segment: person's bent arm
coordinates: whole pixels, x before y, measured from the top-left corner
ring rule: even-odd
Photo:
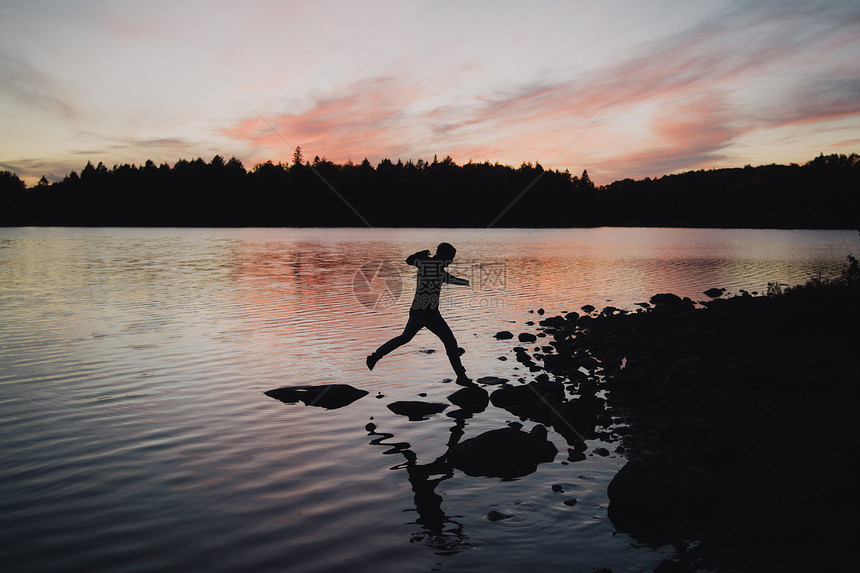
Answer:
[[[430,250],[424,250],[415,253],[407,257],[406,263],[413,266],[417,266],[416,264],[419,259],[424,259],[429,258],[430,254]]]

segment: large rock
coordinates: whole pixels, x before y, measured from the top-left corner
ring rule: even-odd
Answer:
[[[528,418],[539,422],[548,424],[552,423],[552,417],[553,405],[563,402],[565,391],[564,386],[561,382],[549,381],[533,381],[526,385],[502,388],[495,391],[490,395],[490,400],[494,406],[504,409],[521,418]]]
[[[646,459],[638,458],[631,460],[617,473],[608,486],[608,495],[610,500],[609,513],[610,518],[618,529],[642,538],[648,537],[671,536],[692,532],[697,526],[708,519],[718,500],[718,487],[716,481],[705,470],[665,456],[654,456]]]
[[[489,402],[489,395],[487,391],[482,388],[475,386],[461,388],[461,389],[448,396],[448,400],[453,404],[470,413],[477,413],[485,410]]]
[[[675,305],[680,304],[684,301],[680,297],[672,293],[660,293],[653,295],[650,299],[650,303],[653,305]]]
[[[434,403],[418,401],[398,401],[388,405],[387,408],[396,414],[406,416],[411,420],[415,421],[424,419],[428,416],[442,412],[449,406],[443,403]]]
[[[577,356],[572,352],[561,352],[557,354],[547,354],[542,357],[544,364],[544,369],[555,374],[562,375],[570,375],[579,368]]]
[[[513,349],[516,355],[516,360],[526,366],[531,366],[536,365],[532,358],[528,353],[525,348],[521,347],[516,347]]]
[[[538,323],[542,326],[558,329],[569,327],[569,323],[562,316],[558,315],[559,316],[552,316],[542,320]]]
[[[483,476],[507,478],[521,477],[534,472],[539,464],[552,461],[558,452],[554,444],[547,440],[546,428],[537,424],[530,433],[509,427],[489,431],[464,441],[452,447],[448,454],[448,460],[452,466],[471,476]]]
[[[266,396],[291,404],[296,403],[300,401],[309,406],[315,406],[330,409],[340,408],[350,404],[368,394],[368,392],[345,384],[332,384],[328,385],[283,387],[265,392]]]
[[[602,410],[593,400],[573,399],[554,407],[553,414],[553,427],[560,434],[572,445],[578,440],[592,436],[598,421],[598,417]]]

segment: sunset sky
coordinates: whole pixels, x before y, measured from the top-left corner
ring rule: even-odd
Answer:
[[[31,184],[43,175],[55,181],[88,163],[116,164],[236,156],[248,167],[268,159],[288,162],[298,144],[308,159],[318,155],[334,162],[424,159],[451,155],[457,163],[490,161],[516,165],[529,161],[578,174],[585,168],[596,183],[704,168],[807,161],[819,154],[860,152],[860,3],[856,1],[567,1],[394,2],[241,0],[237,1],[89,1],[1,0],[0,5],[0,169],[11,170]]]

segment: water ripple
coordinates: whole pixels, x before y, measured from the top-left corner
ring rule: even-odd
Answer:
[[[436,485],[445,530],[431,531],[421,524],[404,451],[426,464],[443,453],[455,421],[442,414],[418,423],[392,414],[385,405],[397,400],[448,401],[451,372],[439,340],[424,331],[369,373],[362,362],[367,353],[402,329],[414,286],[405,255],[447,239],[459,248],[452,272],[471,279],[472,288],[446,287],[442,309],[465,352],[464,361],[475,376],[523,377],[514,360],[498,361],[512,346],[491,337],[499,329],[526,329],[540,306],[552,313],[608,304],[630,310],[656,293],[668,291],[699,300],[707,287],[764,291],[768,282],[798,283],[818,273],[835,274],[848,252],[860,253],[856,233],[820,232],[606,229],[572,230],[418,230],[5,229],[0,231],[0,436],[4,447],[0,475],[0,558],[14,570],[148,571],[165,569],[282,571],[319,572],[342,568],[357,571],[452,570],[481,572],[507,568],[636,571],[652,568],[663,556],[615,534],[607,518],[605,487],[623,460],[603,457],[562,465],[562,457],[524,478],[507,482],[455,474]],[[262,394],[279,386],[347,382],[371,394],[341,411],[282,404]],[[360,265],[373,259],[398,263],[403,285],[389,307],[367,308],[351,293],[353,275]],[[513,416],[493,408],[465,422],[465,437],[505,425]],[[364,426],[371,420],[391,438],[376,446]],[[511,514],[511,519],[490,523],[485,517],[492,508]],[[568,496],[578,498],[573,508],[562,503]],[[565,440],[551,435],[563,452]]]

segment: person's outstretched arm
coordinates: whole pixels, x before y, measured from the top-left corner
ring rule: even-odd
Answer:
[[[449,284],[469,286],[469,280],[453,276],[446,271],[443,271],[443,282]]]

